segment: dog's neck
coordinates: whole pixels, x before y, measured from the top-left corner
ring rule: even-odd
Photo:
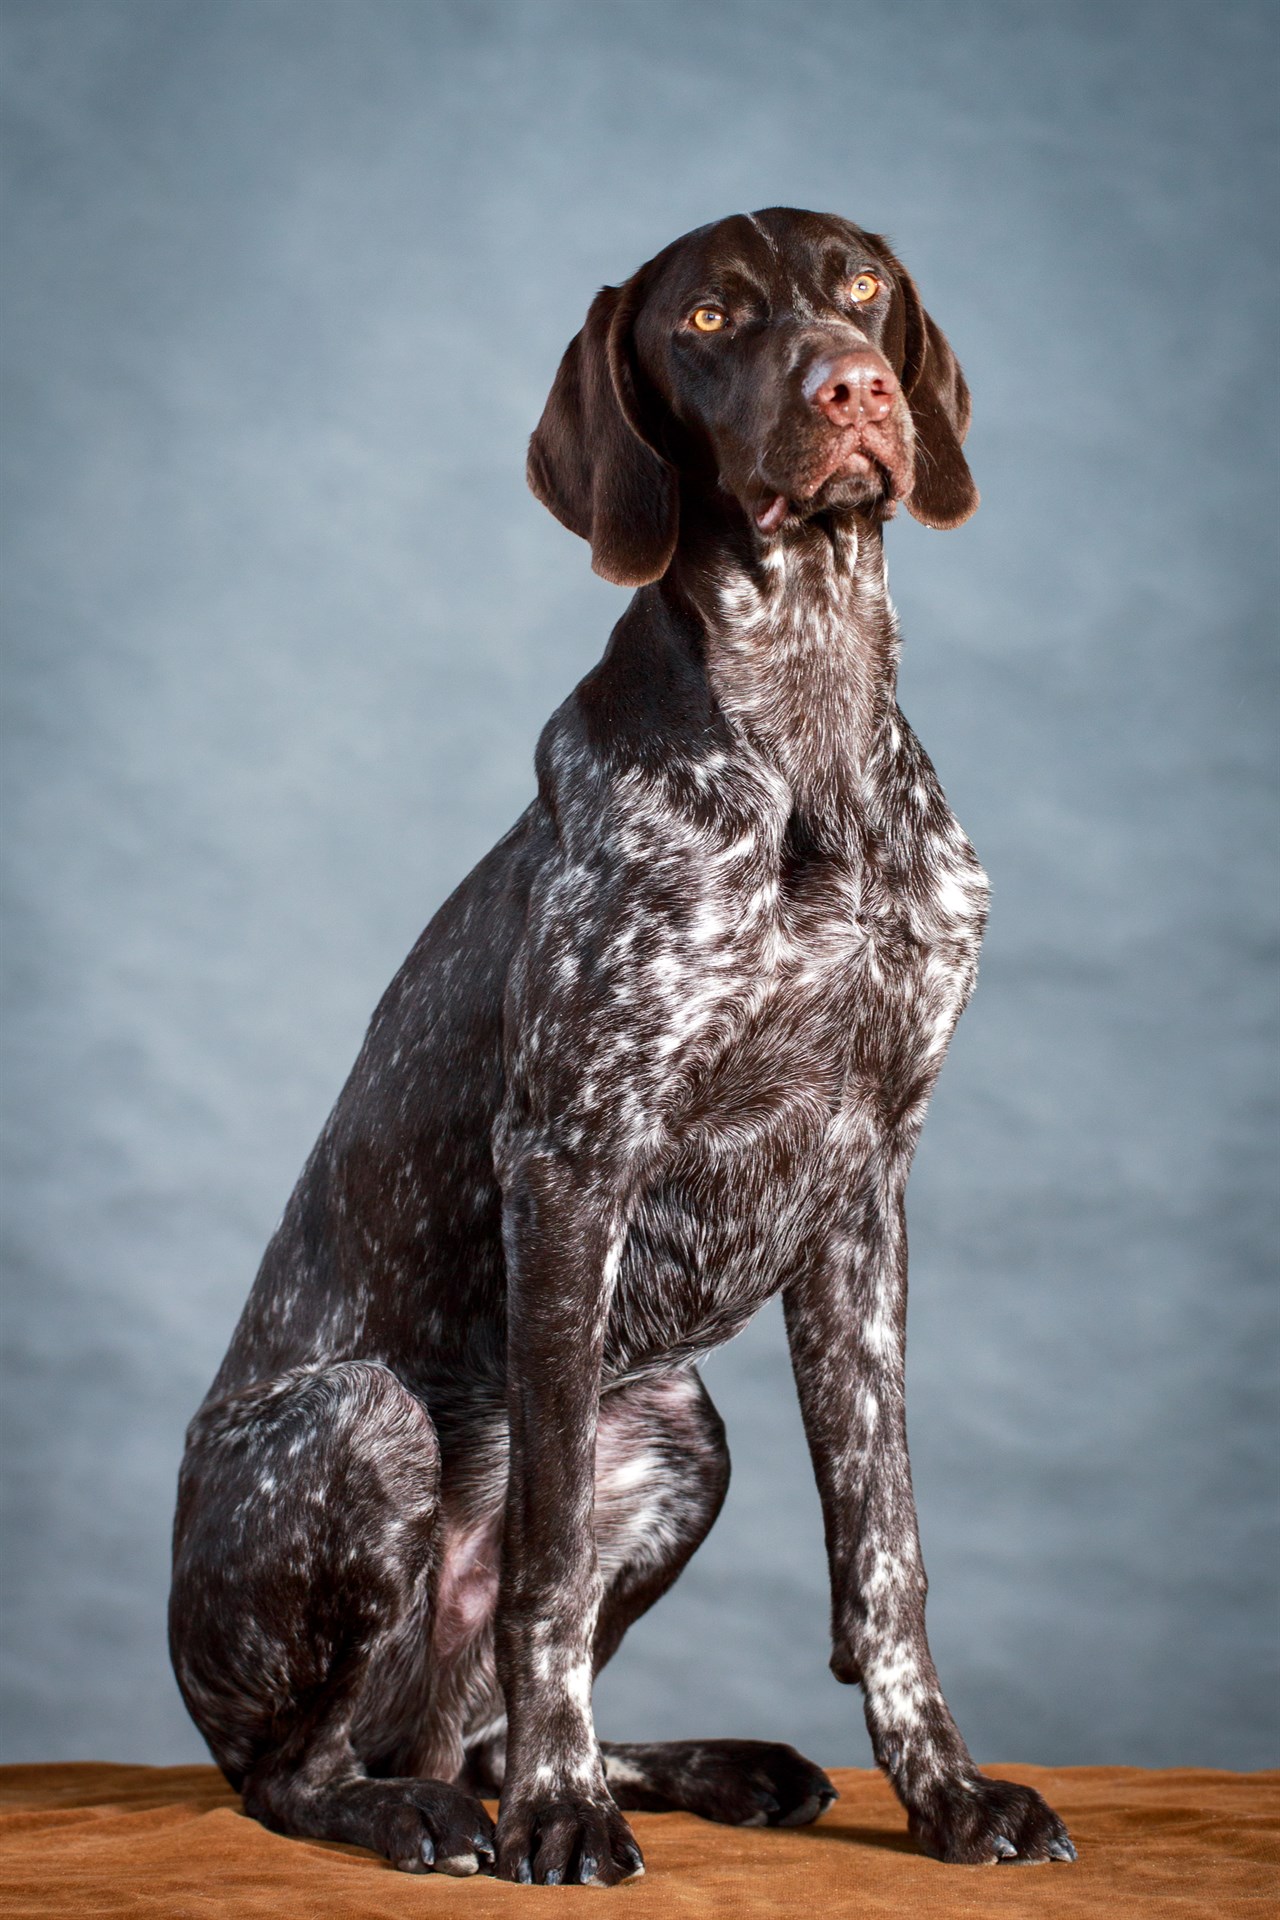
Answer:
[[[817,826],[841,822],[862,798],[867,769],[895,704],[898,649],[896,621],[887,591],[881,527],[869,517],[849,514],[830,524],[789,524],[762,550],[751,536],[727,537],[704,524],[683,539],[667,581],[697,616],[704,636],[706,670],[714,696],[729,722],[786,779],[796,806]]]

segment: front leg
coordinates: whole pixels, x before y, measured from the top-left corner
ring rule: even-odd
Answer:
[[[822,1250],[783,1296],[791,1355],[823,1509],[832,1591],[833,1670],[840,1681],[861,1683],[874,1754],[907,1809],[910,1830],[925,1852],[952,1862],[1071,1860],[1076,1854],[1060,1820],[1034,1790],[984,1776],[971,1757],[943,1696],[928,1645],[925,1626],[926,1577],[921,1556],[906,1439],[904,1388],[907,1253],[902,1191],[906,1172],[895,1180],[881,1169]]]
[[[556,1150],[525,1142],[504,1155],[504,1232],[508,1273],[508,1385],[510,1462],[497,1626],[497,1658],[508,1714],[507,1759],[497,1838],[499,1876],[523,1882],[612,1885],[643,1872],[642,1856],[607,1787],[591,1710],[592,1654],[602,1589],[593,1528],[595,1449],[603,1340],[623,1221],[607,1200],[608,1182],[585,1175]]]

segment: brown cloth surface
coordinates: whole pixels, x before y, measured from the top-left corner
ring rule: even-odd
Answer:
[[[520,1888],[491,1880],[404,1875],[361,1849],[276,1837],[248,1818],[214,1768],[72,1764],[0,1768],[0,1914],[78,1920],[83,1916],[271,1916],[271,1920],[428,1920],[446,1914],[467,1920],[516,1915],[541,1920],[590,1913],[641,1920],[785,1914],[813,1916],[1017,1916],[1022,1920],[1124,1920],[1124,1916],[1218,1916],[1273,1920],[1280,1906],[1280,1772],[1245,1775],[1205,1770],[991,1768],[1042,1790],[1066,1820],[1081,1855],[1077,1865],[952,1867],[922,1858],[907,1839],[902,1812],[878,1774],[849,1770],[832,1773],[842,1797],[815,1827],[797,1831],[724,1828],[681,1814],[631,1816],[647,1861],[646,1877],[616,1890]]]

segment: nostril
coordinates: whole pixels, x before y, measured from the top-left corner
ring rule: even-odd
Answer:
[[[842,428],[884,422],[891,410],[898,392],[898,381],[879,353],[864,349],[856,353],[841,355],[814,366],[805,385],[805,396],[833,425]]]

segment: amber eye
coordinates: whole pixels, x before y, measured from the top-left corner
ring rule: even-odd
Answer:
[[[868,272],[862,272],[851,282],[850,296],[855,304],[864,304],[874,299],[881,289],[882,281],[875,275]]]
[[[727,317],[722,309],[708,305],[695,309],[691,316],[691,323],[696,330],[705,333],[719,332],[726,325]]]

